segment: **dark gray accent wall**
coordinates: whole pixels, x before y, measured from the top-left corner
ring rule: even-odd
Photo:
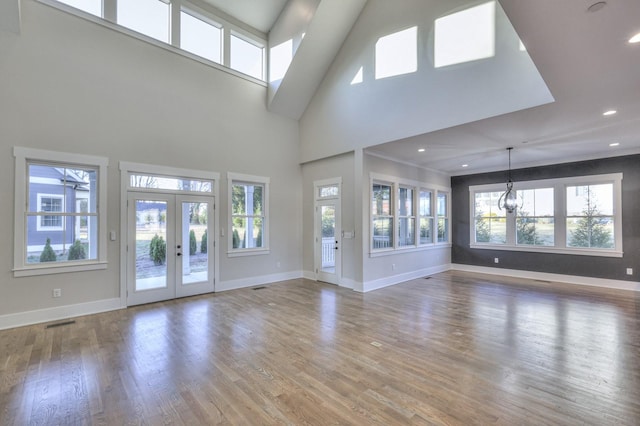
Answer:
[[[452,263],[570,275],[640,282],[640,154],[619,157],[513,170],[512,177],[515,182],[623,172],[622,189],[623,257],[619,258],[495,250],[475,249],[470,248],[470,208],[469,186],[506,182],[507,176],[506,171],[451,177],[452,195]],[[633,268],[634,275],[630,276],[626,274],[626,268]],[[499,257],[500,263],[494,264],[494,257]]]

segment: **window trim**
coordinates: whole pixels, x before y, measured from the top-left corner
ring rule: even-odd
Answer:
[[[475,193],[480,192],[504,192],[505,187],[503,183],[469,186],[469,247],[473,249],[484,249],[523,252],[530,252],[610,257],[623,257],[622,208],[622,187],[623,173],[609,173],[611,174],[590,175],[527,181],[514,182],[514,190],[536,189],[554,187],[554,246],[529,246],[515,243],[515,213],[507,213],[507,243],[503,244],[483,243],[476,243],[474,219],[475,209]],[[605,184],[606,183],[613,183],[613,199],[614,239],[615,244],[613,249],[567,247],[566,234],[566,187],[573,186]]]
[[[20,277],[103,269],[107,268],[107,178],[108,158],[74,153],[67,153],[15,146],[13,150],[15,160],[14,219],[14,265],[13,269],[14,277]],[[28,164],[33,162],[48,165],[91,167],[96,169],[97,177],[97,197],[96,214],[98,222],[97,246],[98,254],[97,259],[50,264],[28,264],[25,258],[27,243],[27,234],[26,223],[28,204]]]
[[[369,181],[368,196],[369,233],[368,238],[369,258],[405,253],[430,250],[451,247],[451,188],[439,185],[371,172]],[[398,205],[397,200],[399,187],[411,188],[413,192],[413,202],[415,223],[414,236],[415,244],[410,246],[399,246],[395,229],[394,232],[394,243],[393,247],[377,249],[373,249],[373,214],[372,210],[373,184],[391,185],[391,198],[390,203],[393,208],[392,213],[394,227],[397,227],[398,213]],[[419,237],[419,195],[421,191],[431,192],[432,232],[430,243],[420,244]],[[445,193],[447,197],[447,219],[449,223],[446,242],[438,242],[435,229],[437,225],[437,193]]]
[[[266,255],[270,254],[269,209],[269,194],[270,178],[245,174],[231,172],[227,172],[228,217],[227,240],[227,257],[236,257],[260,255]],[[263,243],[263,247],[259,248],[238,248],[234,249],[232,240],[233,230],[233,211],[232,213],[233,203],[232,198],[234,185],[239,183],[254,184],[263,186],[263,233],[262,237]]]
[[[36,227],[37,231],[61,231],[65,228],[62,225],[58,226],[48,226],[42,224],[42,219],[47,216],[51,216],[63,218],[67,214],[53,215],[39,214],[35,216],[37,218],[36,223]],[[64,195],[60,194],[53,194],[37,193],[37,213],[43,213],[42,206],[42,198],[58,199],[62,201],[61,208],[63,208],[64,199]],[[50,212],[53,213],[65,213],[61,210],[58,212]]]

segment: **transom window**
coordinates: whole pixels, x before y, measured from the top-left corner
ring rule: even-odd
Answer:
[[[470,194],[473,208],[471,214],[471,248],[498,248],[508,250],[533,251],[616,257],[622,257],[622,238],[621,195],[622,173],[614,174],[544,180],[514,183],[517,197],[517,208],[512,215],[498,208],[498,201],[505,185],[486,185],[470,187]]]
[[[193,192],[200,193],[213,193],[213,182],[208,180],[203,180],[155,175],[147,174],[129,173],[129,188],[134,189],[156,190],[165,191]]]
[[[14,260],[14,276],[21,276],[104,268],[106,260],[106,220],[102,210],[106,204],[106,172],[107,158],[61,153],[16,147],[14,151],[16,166]]]

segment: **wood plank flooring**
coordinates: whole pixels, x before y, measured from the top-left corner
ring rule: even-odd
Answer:
[[[119,311],[77,318],[74,324],[47,329],[44,324],[0,331],[0,425],[134,425],[138,424],[325,425],[331,424],[432,425],[640,425],[640,297],[634,292],[593,290],[583,287],[449,271],[366,294],[306,280],[280,282],[259,290],[245,289],[130,308]]]

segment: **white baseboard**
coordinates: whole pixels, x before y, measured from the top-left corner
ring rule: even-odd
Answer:
[[[267,284],[294,279],[303,278],[303,271],[292,271],[285,273],[266,275],[252,277],[234,280],[222,281],[216,284],[215,289],[216,292],[226,291],[249,287]]]
[[[362,287],[354,287],[354,291],[367,292],[398,284],[407,281],[438,273],[447,271],[451,269],[450,264],[444,264],[436,266],[387,277],[363,283]]]
[[[529,271],[497,268],[459,264],[452,264],[450,270],[488,274],[538,280],[573,284],[611,289],[627,290],[640,292],[640,282],[605,279],[588,277],[548,273]]]
[[[357,286],[357,282],[354,280],[347,278],[342,277],[340,281],[340,287],[348,289],[355,289]]]
[[[121,303],[121,298],[113,298],[78,304],[43,309],[3,315],[0,316],[0,330],[53,321],[110,311],[124,308]]]

